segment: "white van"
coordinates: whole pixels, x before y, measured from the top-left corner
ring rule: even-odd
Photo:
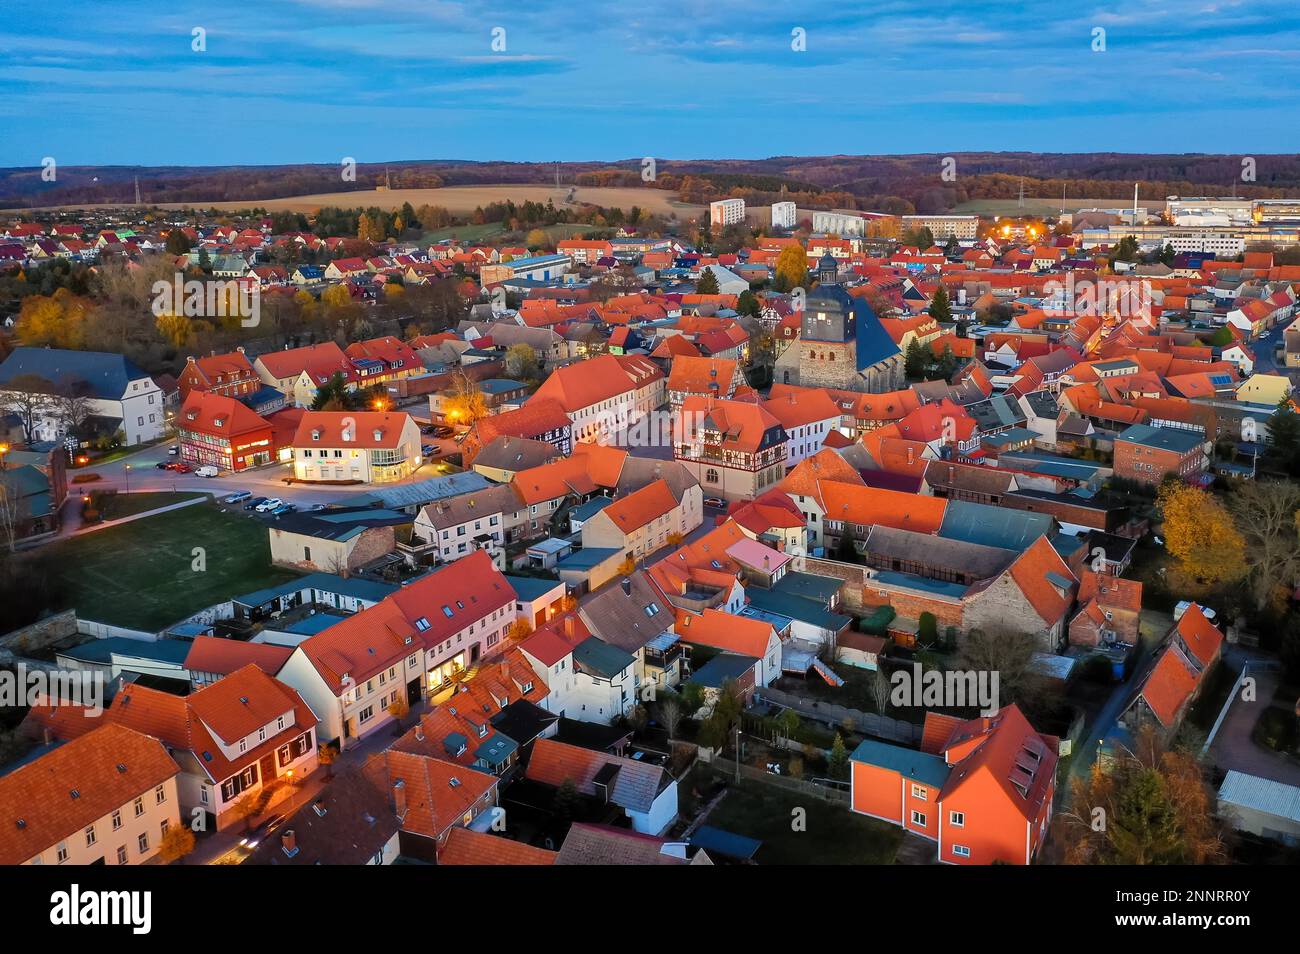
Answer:
[[[205,465],[195,469],[195,475],[201,477],[209,478],[218,477],[219,471],[217,467],[210,465]]]

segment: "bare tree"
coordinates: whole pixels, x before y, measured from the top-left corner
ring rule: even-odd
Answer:
[[[1300,485],[1283,481],[1244,482],[1229,499],[1229,509],[1246,544],[1245,549],[1249,572],[1249,579],[1256,609],[1263,610],[1280,587],[1290,587],[1300,572],[1300,543],[1297,520],[1300,509]]]
[[[871,695],[877,713],[881,715],[886,714],[891,691],[891,686],[889,678],[885,672],[882,663],[878,662],[876,670],[872,678],[870,687]]]
[[[663,695],[658,702],[658,716],[669,736],[670,740],[674,738],[682,720],[683,714],[680,702],[673,695]]]
[[[998,673],[999,696],[998,705],[1013,703],[1034,705],[1041,698],[1042,681],[1031,669],[1033,657],[1040,647],[1039,636],[1012,630],[989,631],[974,629],[966,635],[958,663],[963,669],[979,672]]]
[[[10,553],[14,552],[23,504],[21,495],[18,491],[16,483],[8,473],[0,473],[0,538],[2,538]]]
[[[42,376],[34,374],[21,374],[15,376],[8,384],[4,394],[4,410],[18,417],[24,432],[26,442],[30,444],[34,441],[36,428],[41,421],[51,413],[53,405],[52,393],[54,389],[52,383]]]

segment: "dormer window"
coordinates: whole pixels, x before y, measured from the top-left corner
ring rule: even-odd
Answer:
[[[319,441],[320,437],[320,431],[313,429],[311,435],[313,441]]]

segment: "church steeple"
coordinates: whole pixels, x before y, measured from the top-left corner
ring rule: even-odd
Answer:
[[[816,276],[819,284],[834,284],[838,282],[838,273],[839,269],[838,261],[827,251],[819,260],[816,269]]]

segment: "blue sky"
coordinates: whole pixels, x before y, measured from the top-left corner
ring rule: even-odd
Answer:
[[[625,2],[462,3],[457,0],[273,0],[220,4],[175,0],[43,0],[39,5],[8,2],[0,10],[0,166],[36,166],[47,155],[64,164],[198,164],[375,161],[432,158],[527,160],[609,160],[642,156],[697,158],[986,150],[1270,153],[1300,151],[1300,9],[1294,0],[1134,0],[1113,4],[976,0],[853,3],[745,0],[632,0]],[[791,50],[791,30],[806,30],[806,52]],[[207,51],[190,49],[195,27],[206,29]],[[505,52],[492,51],[493,27],[505,28]],[[1093,29],[1105,29],[1106,51],[1092,52]]]

